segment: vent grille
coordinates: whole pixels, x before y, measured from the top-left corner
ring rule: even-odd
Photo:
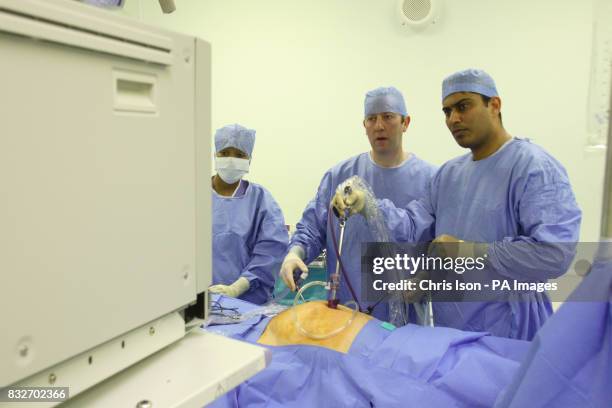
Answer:
[[[431,0],[403,0],[402,11],[404,15],[408,20],[416,22],[423,20],[429,16],[432,7]]]

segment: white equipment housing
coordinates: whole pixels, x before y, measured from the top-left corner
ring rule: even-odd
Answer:
[[[196,303],[201,318],[207,313],[206,288],[211,284],[210,103],[210,45],[202,40],[153,28],[113,13],[69,0],[0,0],[0,234],[0,389],[7,386],[69,386],[71,397],[186,336],[184,309]],[[162,384],[194,382],[195,391],[178,390],[184,395],[171,399],[172,385],[155,389],[154,373],[146,369],[148,381],[121,395],[105,388],[106,406],[135,406],[140,397],[154,401],[165,397],[163,407],[185,404],[203,405],[265,367],[267,356],[263,349],[209,334],[191,333],[185,345],[168,347],[160,353],[182,353],[192,358],[155,356],[157,362],[169,360],[161,378],[180,374],[191,360],[193,370]],[[97,405],[92,398],[86,406]]]

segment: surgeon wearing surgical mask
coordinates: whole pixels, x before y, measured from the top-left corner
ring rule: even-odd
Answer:
[[[270,297],[274,284],[274,280],[287,249],[288,236],[282,212],[270,192],[261,186],[243,179],[244,175],[248,173],[255,141],[255,131],[236,124],[219,128],[215,134],[215,164],[216,174],[212,177],[213,225],[213,284],[210,288],[211,292],[239,298],[258,304],[264,304]]]

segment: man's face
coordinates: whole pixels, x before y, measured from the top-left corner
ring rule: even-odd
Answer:
[[[247,153],[244,152],[234,147],[227,147],[216,153],[216,157],[230,157],[242,159],[250,159]]]
[[[363,123],[370,143],[373,151],[380,154],[394,153],[402,149],[402,135],[406,130],[411,119],[407,115],[402,122],[402,116],[396,113],[388,112],[383,113],[373,114],[366,117]]]
[[[443,100],[443,109],[446,119],[446,124],[456,141],[461,147],[473,149],[485,144],[493,134],[496,118],[499,113],[499,98],[493,97],[486,106],[480,94],[468,92],[460,92],[449,95]]]

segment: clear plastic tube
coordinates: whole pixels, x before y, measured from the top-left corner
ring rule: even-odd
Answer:
[[[343,325],[335,329],[328,333],[322,334],[315,334],[309,332],[300,324],[296,308],[298,300],[301,296],[303,300],[302,292],[310,287],[319,285],[327,287],[327,282],[321,281],[313,281],[303,286],[297,293],[293,303],[292,313],[295,325],[298,331],[305,336],[317,340],[321,340],[329,338],[338,334],[351,325],[357,315],[358,307],[357,303],[353,301],[346,302],[345,306],[353,305],[353,313],[347,322]]]

